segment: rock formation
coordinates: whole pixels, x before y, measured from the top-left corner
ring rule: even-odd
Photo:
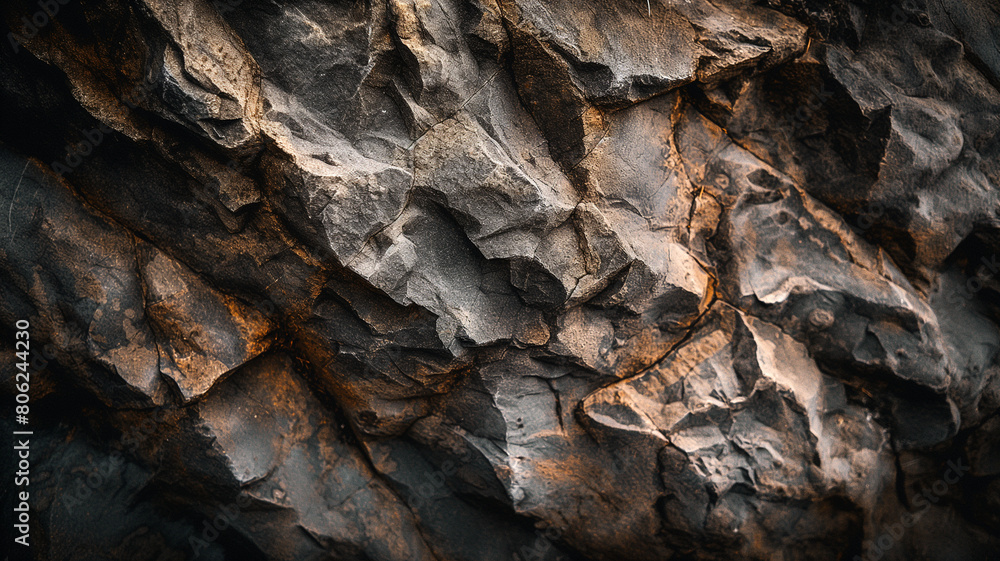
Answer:
[[[5,411],[2,434],[31,429],[31,548],[5,541],[12,554],[38,560],[354,560],[379,561],[988,560],[1000,552],[1000,9],[995,0],[372,0],[10,0],[2,7],[0,181],[3,401],[14,405],[17,320],[30,322],[30,423],[20,426]],[[5,482],[3,528],[12,529],[16,489]]]

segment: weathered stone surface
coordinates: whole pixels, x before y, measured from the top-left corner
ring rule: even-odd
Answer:
[[[115,223],[89,211],[73,195],[68,185],[40,163],[3,149],[4,175],[17,180],[3,197],[10,216],[4,253],[5,275],[4,306],[8,313],[20,315],[37,309],[33,323],[37,337],[51,342],[60,363],[75,372],[79,380],[112,407],[149,406],[166,402],[168,389],[160,375],[156,338],[150,327],[139,270],[135,237]]]
[[[261,312],[234,299],[217,293],[180,264],[150,246],[142,244],[138,249],[146,312],[152,328],[162,341],[158,343],[160,373],[173,381],[185,401],[205,393],[217,380],[263,351],[268,345],[267,337],[271,328]]]
[[[362,1],[129,0],[42,2],[16,0],[3,5],[0,102],[7,112],[0,134],[0,380],[5,401],[19,393],[15,321],[30,321],[30,421],[0,417],[2,434],[27,427],[31,434],[31,547],[11,550],[34,559],[449,560],[989,560],[1000,547],[1000,56],[1000,10],[988,0],[908,0],[899,2],[694,0],[672,1],[401,0]]]

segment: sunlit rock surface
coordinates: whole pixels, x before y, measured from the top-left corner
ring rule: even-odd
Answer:
[[[49,13],[27,0],[5,2],[0,81],[4,119],[0,140],[0,362],[5,400],[14,403],[14,321],[31,324],[32,548],[11,553],[39,560],[642,560],[990,560],[1000,551],[1000,9],[991,1],[656,0],[393,0],[365,2],[222,0],[53,0]],[[4,487],[4,528],[10,528],[12,490]],[[4,415],[3,434],[23,427]]]

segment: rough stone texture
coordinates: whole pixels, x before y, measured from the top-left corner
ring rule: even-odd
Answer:
[[[31,322],[32,547],[10,553],[38,560],[667,560],[990,560],[1000,551],[1000,9],[994,1],[700,0],[408,0],[320,2],[313,0],[53,0],[49,5],[13,0],[2,6],[0,173],[0,367],[5,404],[15,395],[14,321]],[[11,528],[12,489],[4,486],[3,528]],[[4,413],[2,434],[22,427]]]

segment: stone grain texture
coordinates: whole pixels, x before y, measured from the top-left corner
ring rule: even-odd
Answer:
[[[37,560],[680,561],[993,560],[1000,548],[1000,6],[995,0],[336,0],[8,0],[2,6],[0,173],[0,395],[15,401],[14,321],[31,322],[32,547],[10,551]],[[4,484],[3,528],[11,529],[12,487]],[[0,424],[4,438],[20,426],[4,412]]]

